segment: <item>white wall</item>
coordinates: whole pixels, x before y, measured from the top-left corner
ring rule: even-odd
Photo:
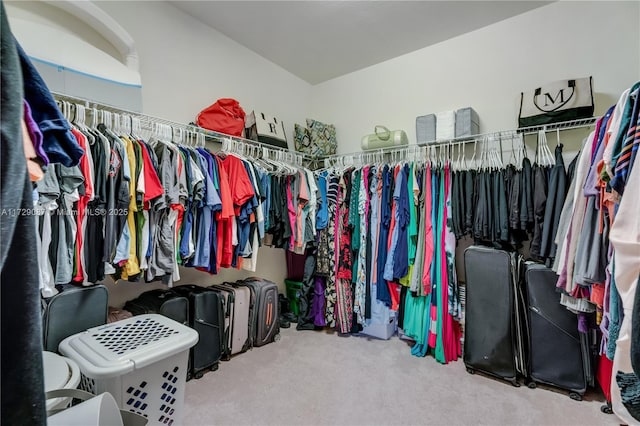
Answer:
[[[411,143],[415,141],[415,118],[425,114],[471,106],[479,113],[481,132],[514,129],[517,125],[520,92],[538,87],[544,83],[567,78],[592,76],[596,101],[596,114],[601,114],[616,101],[621,92],[640,78],[640,31],[639,26],[640,2],[571,2],[554,3],[461,36],[314,86],[311,93],[311,115],[322,121],[336,124],[339,153],[359,151],[361,136],[372,132],[375,124],[383,124],[392,129],[405,129]]]
[[[140,69],[143,81],[143,107],[145,113],[181,122],[193,121],[198,112],[220,98],[229,97],[237,99],[247,113],[254,109],[264,112],[269,112],[284,121],[288,131],[292,132],[294,122],[303,120],[308,109],[311,88],[309,84],[190,16],[166,2],[154,1],[97,1],[96,4],[110,15],[129,32],[135,41],[140,59]],[[294,147],[289,133],[290,147]]]

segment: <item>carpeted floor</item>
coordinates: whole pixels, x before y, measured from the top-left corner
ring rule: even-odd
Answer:
[[[395,336],[390,342],[356,336],[342,337],[329,332],[297,331],[293,328],[281,330],[281,341],[238,355],[229,361],[221,363],[218,371],[208,373],[201,379],[187,382],[184,425],[618,425],[617,417],[600,413],[602,396],[593,390],[580,402],[571,400],[565,392],[539,388],[532,390],[524,386],[516,388],[507,383],[480,375],[468,374],[461,359],[448,365],[438,364],[432,357],[422,358],[411,356],[409,347]]]

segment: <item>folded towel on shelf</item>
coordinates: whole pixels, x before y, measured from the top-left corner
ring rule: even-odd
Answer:
[[[455,111],[444,111],[442,112],[436,113],[436,140],[440,140],[453,139],[455,136]]]

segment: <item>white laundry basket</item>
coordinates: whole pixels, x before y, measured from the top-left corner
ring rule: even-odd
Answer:
[[[81,388],[95,394],[106,392],[111,393],[121,409],[128,410],[148,418],[149,424],[166,425],[177,425],[181,424],[189,349],[198,341],[198,332],[163,316],[150,314],[139,316],[93,328],[67,338],[60,343],[59,349],[62,354],[72,359],[79,365],[82,375]]]

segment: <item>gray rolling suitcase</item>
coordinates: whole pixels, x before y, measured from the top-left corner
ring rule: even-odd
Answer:
[[[539,383],[550,385],[569,390],[571,399],[581,400],[588,384],[591,366],[588,335],[579,332],[577,316],[560,303],[560,293],[556,291],[558,276],[555,272],[541,264],[527,262],[525,274],[529,323],[529,372],[530,378],[529,387],[534,388]]]
[[[469,374],[478,371],[510,381],[515,386],[519,386],[518,375],[526,376],[526,315],[524,309],[524,301],[520,285],[522,259],[518,254],[481,246],[472,246],[464,251],[464,264],[466,275],[466,303],[465,322],[464,361]]]
[[[278,296],[278,288],[276,284],[270,281],[259,278],[248,278],[235,284],[248,287],[251,291],[250,323],[253,328],[253,332],[251,333],[252,345],[258,347],[279,340],[279,319]]]
[[[94,327],[106,324],[108,312],[108,289],[102,285],[96,285],[89,287],[79,287],[69,284],[57,287],[63,290],[50,298],[42,299],[43,323],[43,336],[44,350],[52,352],[58,352],[58,346],[61,341],[68,337]]]
[[[226,293],[226,298],[229,302],[228,311],[229,332],[228,336],[229,356],[247,351],[251,346],[251,341],[250,336],[252,332],[249,319],[250,315],[251,297],[251,292],[249,288],[229,283],[224,283],[220,285],[215,285],[210,288]]]

